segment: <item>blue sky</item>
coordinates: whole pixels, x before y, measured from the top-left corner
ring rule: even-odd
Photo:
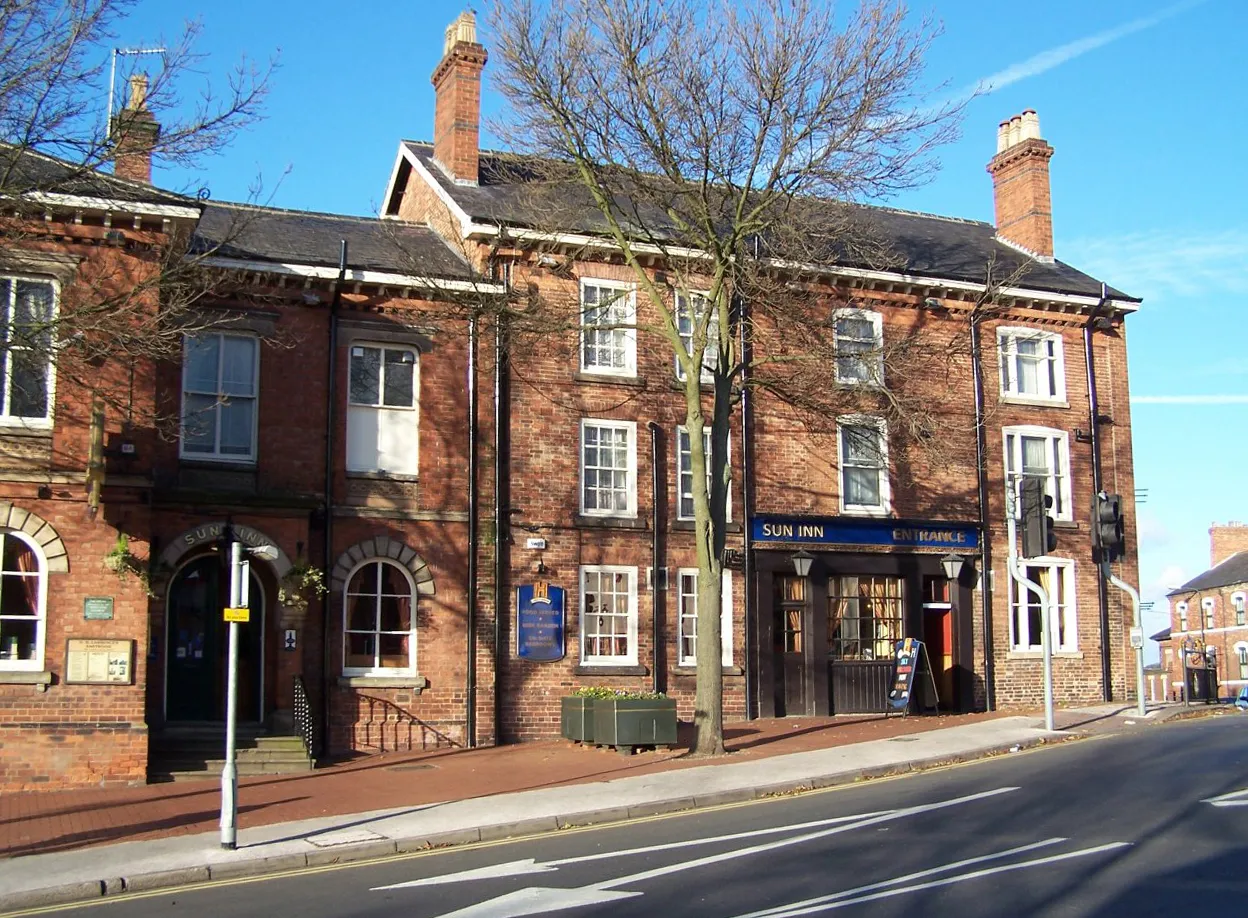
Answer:
[[[928,76],[951,93],[984,84],[986,91],[968,105],[960,140],[940,152],[941,171],[933,183],[889,202],[899,207],[992,221],[991,184],[984,167],[994,151],[997,123],[1029,107],[1038,110],[1044,137],[1057,149],[1051,165],[1056,256],[1146,300],[1128,323],[1136,483],[1148,493],[1133,524],[1139,533],[1142,592],[1157,608],[1144,622],[1150,633],[1166,625],[1164,592],[1208,567],[1208,528],[1214,521],[1248,520],[1248,499],[1236,473],[1248,434],[1248,362],[1243,358],[1244,324],[1227,312],[1248,285],[1248,201],[1242,165],[1248,132],[1237,93],[1248,83],[1248,60],[1240,45],[1248,23],[1248,5],[1240,1],[1048,0],[1042,4],[986,4],[979,0],[947,0],[933,5],[913,4],[916,16],[929,11],[944,27],[929,56]],[[347,5],[326,0],[217,0],[195,15],[186,4],[142,0],[118,37],[119,47],[147,46],[178,31],[187,17],[199,15],[204,78],[220,78],[239,57],[278,58],[265,118],[195,172],[157,169],[156,182],[188,191],[207,186],[214,199],[245,200],[258,177],[263,183],[262,198],[277,206],[358,214],[376,213],[401,138],[431,138],[433,93],[428,79],[441,53],[442,30],[465,5],[451,0],[375,0]],[[486,69],[485,115],[499,107]]]

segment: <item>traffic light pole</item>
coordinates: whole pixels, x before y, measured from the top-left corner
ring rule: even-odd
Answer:
[[[1045,729],[1050,732],[1055,731],[1052,672],[1052,649],[1050,631],[1050,619],[1049,598],[1046,590],[1038,584],[1029,580],[1021,573],[1018,563],[1016,510],[1015,506],[1016,498],[1013,488],[1007,488],[1007,541],[1008,551],[1007,564],[1010,575],[1021,589],[1035,593],[1039,600],[1041,608],[1044,704],[1045,710]]]
[[[228,659],[225,761],[221,779],[220,843],[222,848],[232,850],[236,848],[237,783],[236,749],[238,638],[238,621],[229,621],[228,626]],[[230,608],[238,608],[243,602],[244,563],[242,559],[242,543],[236,540],[230,540]]]
[[[1139,631],[1142,627],[1141,622],[1140,599],[1138,591],[1129,584],[1115,576],[1111,571],[1109,563],[1103,562],[1101,566],[1101,570],[1106,580],[1129,595],[1132,601],[1133,613],[1133,630]],[[1143,643],[1141,638],[1139,647],[1135,647],[1137,687],[1137,712],[1140,717],[1146,716],[1145,685],[1143,654]]]

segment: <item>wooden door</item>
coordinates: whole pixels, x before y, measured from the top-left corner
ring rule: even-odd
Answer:
[[[805,578],[791,577],[777,577],[774,610],[773,636],[774,644],[774,679],[776,716],[800,716],[808,713],[807,683],[808,678],[806,657],[807,653],[809,606],[808,600],[809,584]]]

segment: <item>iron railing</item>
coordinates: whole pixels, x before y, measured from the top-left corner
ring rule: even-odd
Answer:
[[[301,676],[294,675],[294,686],[293,717],[297,734],[303,739],[308,755],[313,758],[317,758],[320,752],[318,743],[317,722],[312,709],[312,705],[304,682]]]

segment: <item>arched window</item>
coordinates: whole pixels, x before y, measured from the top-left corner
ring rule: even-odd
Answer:
[[[43,668],[46,633],[46,570],[42,555],[34,543],[21,532],[5,529],[0,531],[0,669],[37,671]]]
[[[1215,600],[1211,597],[1204,597],[1201,602],[1203,614],[1204,629],[1212,629],[1215,627]]]
[[[1239,668],[1239,680],[1248,680],[1248,643],[1240,642],[1234,647],[1237,655]]]
[[[1179,630],[1186,633],[1188,626],[1188,604],[1185,602],[1177,602],[1175,608],[1179,621]]]
[[[414,584],[408,571],[390,560],[369,559],[357,567],[348,577],[344,594],[344,644],[343,671],[345,675],[365,675],[390,676],[409,675],[415,672],[416,621]]]
[[[1245,593],[1240,590],[1232,594],[1231,600],[1232,606],[1235,612],[1235,625],[1242,626],[1246,624]]]

